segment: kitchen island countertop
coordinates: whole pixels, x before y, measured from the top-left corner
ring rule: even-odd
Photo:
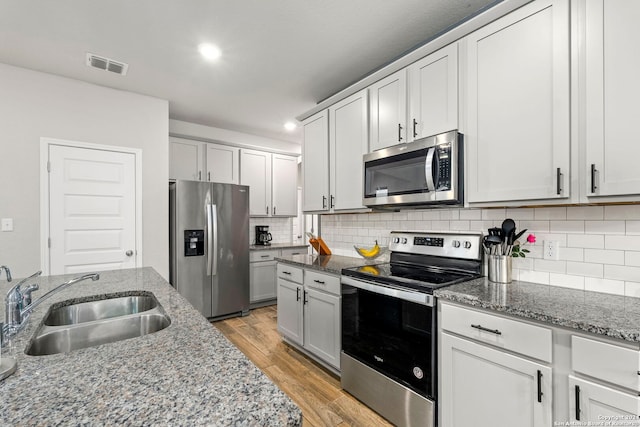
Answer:
[[[434,291],[434,295],[440,299],[472,306],[531,320],[543,322],[552,325],[600,335],[635,343],[640,343],[640,299],[636,298],[518,281],[507,284],[491,283],[485,276],[478,279],[457,284]]]
[[[15,374],[0,382],[0,420],[3,425],[95,424],[106,425],[207,425],[226,426],[301,425],[301,410],[267,377],[162,278],[151,267],[125,270],[102,272],[99,282],[85,281],[69,287],[45,302],[33,312],[26,328],[13,339],[13,354],[17,357],[18,368]],[[151,291],[172,320],[166,329],[145,336],[49,356],[27,356],[23,351],[52,303],[99,294],[125,292],[133,290]],[[41,289],[34,293],[34,299],[75,275],[41,277],[30,282],[38,283]],[[0,292],[3,296],[13,283],[1,281]]]

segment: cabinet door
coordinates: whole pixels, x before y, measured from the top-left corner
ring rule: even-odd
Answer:
[[[367,90],[363,90],[337,103],[329,108],[330,161],[331,195],[329,203],[330,207],[335,210],[356,209],[362,209],[363,189],[363,155],[367,153],[368,141],[367,98]]]
[[[303,345],[303,306],[302,302],[303,292],[303,286],[280,278],[277,279],[278,286],[277,295],[277,327],[279,332],[284,335],[296,344]]]
[[[276,261],[271,262],[256,262],[250,263],[250,303],[277,298],[276,269]]]
[[[406,120],[406,104],[407,100],[406,83],[406,70],[403,69],[375,83],[369,87],[370,107],[370,152],[407,141]]]
[[[297,216],[297,179],[298,163],[296,157],[276,154],[272,154],[272,212],[273,216]]]
[[[640,144],[636,143],[638,111],[637,103],[640,96],[640,82],[638,78],[640,71],[640,56],[631,52],[636,51],[640,32],[638,25],[640,18],[640,2],[624,0],[590,0],[585,2],[586,12],[586,39],[585,46],[586,68],[586,150],[587,185],[586,194],[590,196],[621,195],[640,195],[640,169],[637,162],[640,157]]]
[[[303,123],[303,131],[304,137],[302,151],[303,193],[303,205],[302,207],[304,211],[327,211],[329,208],[328,200],[329,196],[329,144],[328,121],[328,111],[325,110],[307,119]]]
[[[569,9],[567,0],[537,0],[476,31],[466,38],[467,47],[466,64],[468,68],[466,109],[468,124],[465,137],[465,148],[468,154],[468,202],[488,202],[564,198],[569,197],[569,152],[570,146],[569,93]]]
[[[458,44],[454,43],[424,58],[409,66],[409,101],[410,105],[408,137],[410,141],[456,129],[458,128]]]
[[[206,167],[207,173],[206,180],[211,182],[239,184],[239,149],[235,147],[206,143]]]
[[[169,178],[179,180],[202,180],[202,169],[203,147],[203,142],[191,141],[182,139],[172,138],[170,141],[170,153]]]
[[[640,413],[640,399],[637,395],[627,394],[611,388],[588,381],[582,380],[570,375],[569,378],[569,398],[570,420],[584,422],[586,426],[589,421],[598,423],[602,423],[606,420],[615,421],[622,425],[638,425],[633,423],[638,421],[638,416]]]
[[[441,332],[441,393],[439,401],[443,427],[514,427],[547,427],[552,425],[552,371],[549,367],[482,345]]]
[[[250,186],[250,216],[269,216],[271,213],[271,153],[241,149],[241,165],[240,184]]]
[[[312,289],[305,289],[304,314],[304,347],[334,367],[340,370],[341,328],[340,297]]]

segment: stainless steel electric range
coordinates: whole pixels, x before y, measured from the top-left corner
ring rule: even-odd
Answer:
[[[342,329],[341,384],[344,389],[398,426],[434,426],[436,421],[437,381],[437,352],[436,305],[433,293],[435,289],[480,277],[482,267],[481,234],[464,233],[410,232],[392,232],[390,236],[390,263],[342,269]]]

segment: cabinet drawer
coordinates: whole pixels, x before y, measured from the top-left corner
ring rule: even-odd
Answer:
[[[581,337],[573,335],[572,338],[572,367],[574,371],[615,384],[638,391],[640,391],[640,351]]]
[[[292,248],[282,249],[281,252],[281,256],[285,257],[286,256],[300,255],[304,255],[308,254],[308,250],[307,247],[302,247],[298,248]]]
[[[303,268],[295,267],[289,264],[279,262],[277,266],[277,277],[282,278],[296,283],[303,284]]]
[[[341,295],[340,288],[340,280],[339,276],[335,276],[324,273],[321,273],[308,269],[305,270],[304,282],[305,286],[321,290],[337,295]]]
[[[446,304],[441,304],[441,328],[464,336],[540,360],[548,362],[552,362],[552,333],[550,329],[473,310]]]
[[[271,261],[275,259],[279,254],[279,250],[260,250],[258,251],[250,251],[250,262]]]

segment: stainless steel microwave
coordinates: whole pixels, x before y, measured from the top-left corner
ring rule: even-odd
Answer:
[[[455,131],[445,133],[420,139],[413,142],[376,151],[363,156],[364,166],[364,186],[363,205],[370,207],[414,206],[440,204],[463,204],[463,135]]]

